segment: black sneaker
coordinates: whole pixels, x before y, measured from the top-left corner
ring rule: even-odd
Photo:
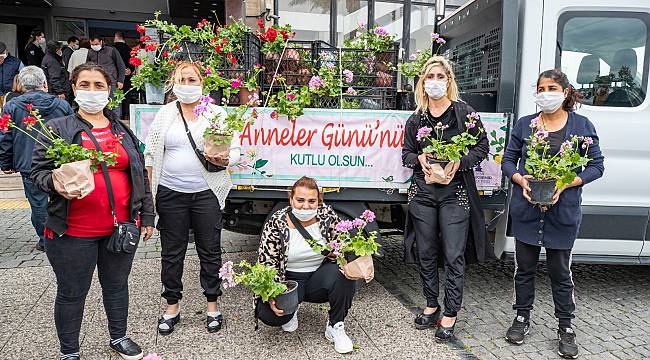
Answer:
[[[511,343],[517,345],[521,345],[524,341],[525,336],[529,334],[530,325],[528,320],[525,319],[524,316],[519,315],[513,320],[513,324],[507,331],[506,336],[506,340]]]
[[[578,356],[578,347],[576,343],[576,337],[574,332],[572,328],[568,327],[563,329],[562,328],[558,329],[558,334],[559,344],[558,353],[562,358],[571,359],[576,359]]]
[[[435,312],[431,314],[426,314],[422,313],[418,314],[414,321],[415,323],[415,328],[419,330],[423,330],[428,328],[437,326],[440,318],[441,308],[442,307],[438,306]]]
[[[110,347],[120,355],[123,359],[128,360],[138,360],[142,359],[144,355],[142,350],[139,345],[138,345],[129,338],[127,337],[120,338],[122,339],[111,340]]]

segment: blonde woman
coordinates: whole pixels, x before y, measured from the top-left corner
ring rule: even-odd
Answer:
[[[457,314],[461,307],[466,262],[484,261],[490,251],[479,197],[472,169],[488,155],[489,146],[485,131],[479,132],[483,126],[479,119],[470,132],[479,136],[479,140],[460,161],[455,163],[452,172],[448,176],[449,184],[426,184],[425,175],[431,175],[430,154],[424,154],[423,149],[431,143],[417,135],[420,128],[434,128],[437,123],[447,127],[443,134],[443,140],[448,141],[454,136],[466,131],[466,121],[474,109],[460,101],[458,89],[450,63],[444,57],[434,56],[425,63],[416,87],[416,97],[417,109],[407,122],[402,157],[403,165],[414,170],[413,180],[409,193],[409,207],[405,232],[405,262],[419,265],[424,295],[427,301],[425,309],[415,319],[415,328],[424,329],[440,325],[434,334],[437,341],[448,341],[453,337]],[[445,271],[444,292],[444,314],[438,301],[438,259],[444,260]]]
[[[181,280],[190,226],[194,231],[196,248],[200,261],[200,280],[207,302],[207,314],[206,327],[209,332],[216,332],[221,329],[223,318],[217,307],[217,300],[221,293],[218,273],[222,264],[220,240],[221,230],[221,211],[233,182],[224,167],[236,163],[240,156],[240,141],[237,133],[233,137],[229,157],[205,157],[209,162],[223,169],[216,172],[209,171],[193,147],[192,141],[201,154],[203,147],[203,132],[210,125],[208,119],[218,114],[225,118],[225,110],[218,106],[209,104],[207,111],[197,116],[194,110],[203,94],[203,81],[202,72],[196,64],[189,62],[180,62],[172,74],[171,84],[173,93],[177,99],[163,106],[156,115],[146,141],[145,160],[151,181],[156,210],[159,217],[158,227],[161,235],[162,259],[161,277],[164,288],[162,295],[169,305],[158,323],[158,332],[163,335],[171,334],[180,318],[179,302],[182,297],[183,285]]]

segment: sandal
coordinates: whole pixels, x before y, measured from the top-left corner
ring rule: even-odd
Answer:
[[[217,316],[207,316],[206,324],[206,328],[209,333],[214,333],[219,331],[222,327],[223,321],[223,317],[221,313],[218,313]]]
[[[441,311],[441,307],[439,305],[435,312],[431,314],[426,314],[422,313],[418,314],[414,321],[416,329],[423,330],[428,328],[437,326],[440,316]]]
[[[158,321],[158,333],[162,335],[167,335],[171,334],[174,330],[174,326],[179,322],[180,318],[180,311],[175,317],[168,319],[163,318],[165,317],[161,317]]]

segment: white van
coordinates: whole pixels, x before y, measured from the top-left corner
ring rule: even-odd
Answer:
[[[468,100],[483,111],[514,113],[513,119],[536,112],[533,94],[538,74],[547,69],[559,68],[566,73],[573,86],[585,95],[584,104],[576,111],[592,120],[598,132],[606,168],[604,177],[584,188],[582,205],[583,219],[573,253],[573,261],[636,264],[650,264],[650,124],[650,97],[647,92],[650,56],[650,0],[476,0],[470,2],[440,22],[439,31],[448,41],[450,58],[456,62],[456,73],[460,88],[468,94]],[[514,239],[509,228],[507,206],[504,212],[495,211],[496,217],[495,251],[499,258],[511,258],[514,252]]]

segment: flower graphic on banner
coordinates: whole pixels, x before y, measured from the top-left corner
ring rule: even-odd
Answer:
[[[252,170],[251,174],[258,174],[262,176],[270,179],[273,175],[266,170],[262,169],[270,162],[266,159],[258,158],[258,152],[256,148],[249,148],[244,155],[240,163],[235,166],[241,169],[248,169]]]

